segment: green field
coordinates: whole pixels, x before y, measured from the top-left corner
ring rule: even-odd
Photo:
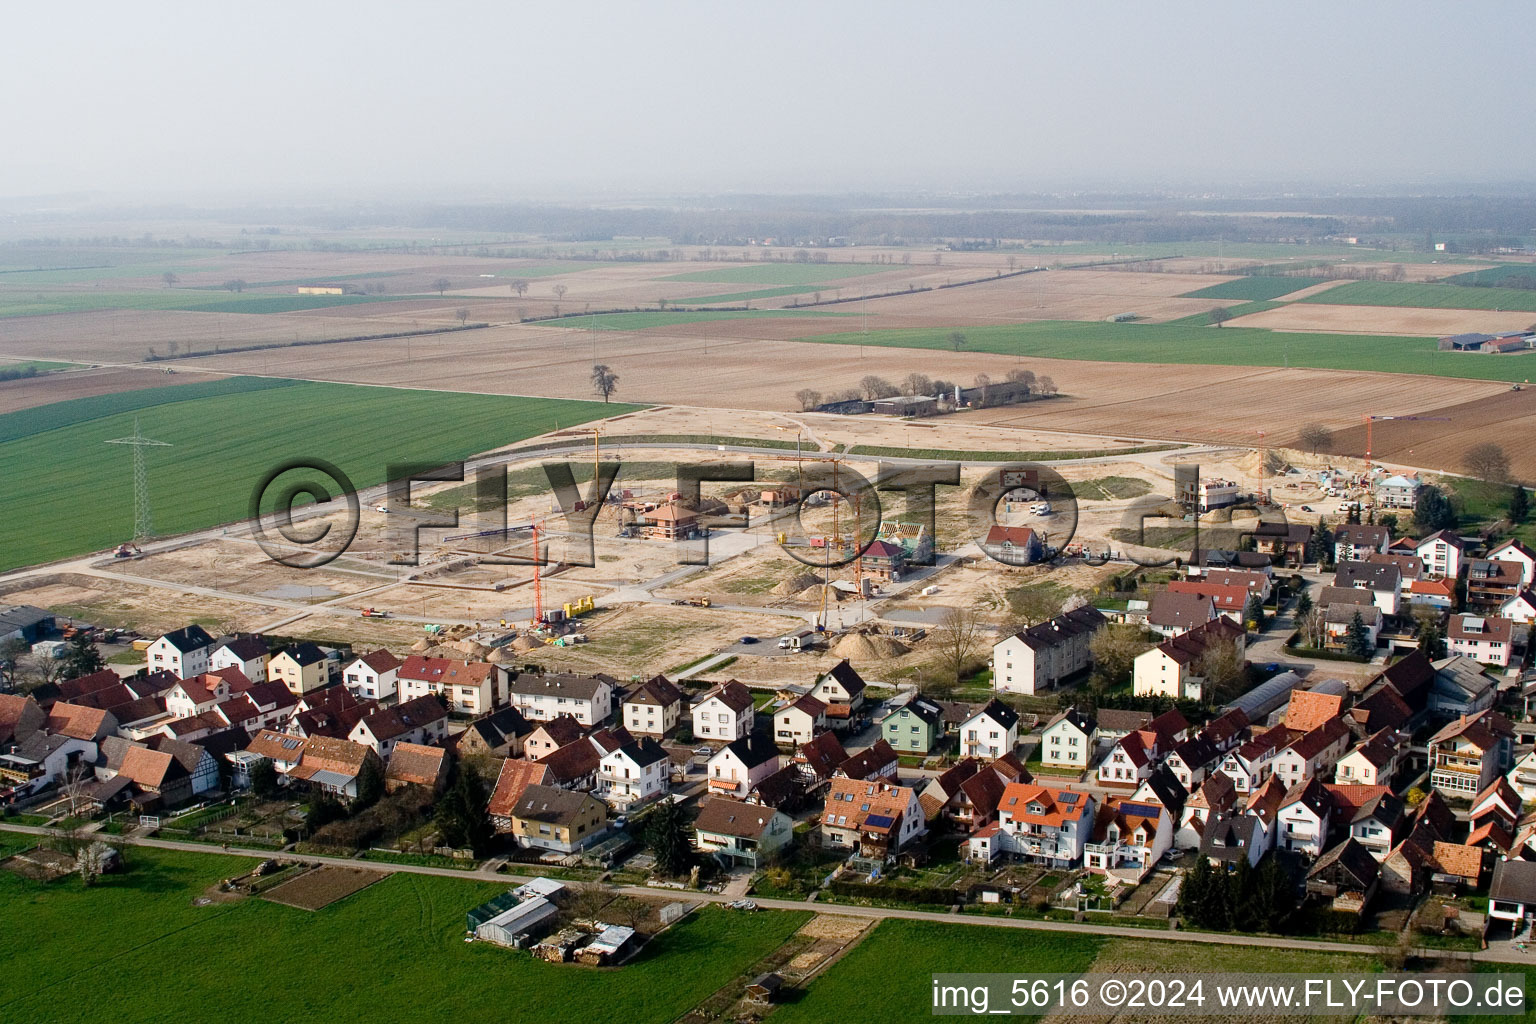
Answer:
[[[1523,263],[1519,264],[1505,264],[1490,268],[1470,272],[1442,279],[1439,283],[1460,286],[1487,287],[1500,287],[1504,282],[1514,279],[1525,281],[1536,280],[1536,264]]]
[[[844,317],[854,315],[846,312],[832,312],[792,310],[673,311],[672,311],[646,311],[568,316],[556,319],[537,321],[537,325],[609,331],[634,331],[702,322],[742,319],[794,317]]]
[[[1118,324],[1102,322],[1043,321],[1013,325],[963,326],[967,350],[1016,356],[1122,362],[1254,366],[1283,366],[1423,374],[1459,378],[1517,382],[1529,378],[1536,369],[1536,360],[1524,355],[1496,356],[1437,351],[1435,338],[1276,332],[1257,328],[1228,327],[1218,328],[1187,324]],[[807,342],[948,350],[951,327],[823,334],[796,339]]]
[[[465,911],[506,889],[505,885],[400,873],[314,913],[254,899],[194,908],[191,901],[210,885],[252,863],[224,856],[173,853],[130,848],[130,870],[86,890],[75,877],[43,886],[0,871],[0,901],[8,911],[0,937],[0,1019],[17,1022],[320,1021],[336,1024],[414,1019],[505,1024],[621,1019],[631,1024],[664,1024],[696,1005],[784,942],[810,915],[769,912],[746,915],[708,908],[681,921],[619,971],[544,963],[523,952],[463,941]]]
[[[1184,298],[1236,299],[1252,301],[1259,300],[1271,300],[1298,290],[1322,283],[1325,279],[1309,277],[1269,276],[1248,276],[1214,285],[1184,294]]]
[[[1491,287],[1465,287],[1452,284],[1360,281],[1345,284],[1297,301],[1324,304],[1491,310],[1536,311],[1536,291]]]
[[[38,374],[69,368],[79,365],[75,363],[34,360],[24,360],[15,362],[8,362],[0,361],[0,373],[22,373],[30,369]]]
[[[1250,314],[1280,307],[1288,303],[1259,300],[1240,302],[1219,307],[1226,310],[1232,319]],[[1165,322],[1164,326],[1176,325],[1181,326],[1210,326],[1210,312],[1203,312]]]
[[[681,304],[731,304],[748,302],[753,300],[780,297],[789,295],[810,294],[818,290],[818,286],[809,285],[752,290],[668,300]]]
[[[0,570],[107,548],[129,538],[133,522],[131,465],[127,448],[102,442],[132,434],[136,416],[146,437],[171,443],[174,449],[149,449],[146,456],[156,532],[164,536],[246,518],[252,490],[267,471],[286,460],[317,457],[337,464],[359,488],[383,483],[389,464],[451,461],[555,429],[638,409],[630,405],[436,392],[257,378],[235,378],[73,400],[0,415],[0,520],[10,524],[47,524],[45,529],[9,529],[0,540]]]
[[[756,263],[733,267],[671,275],[660,280],[739,284],[756,284],[776,286],[808,285],[892,271],[896,266],[880,264],[858,264],[846,262],[823,263]]]
[[[391,295],[274,295],[247,293],[239,294],[191,289],[166,289],[158,291],[121,292],[65,291],[43,292],[8,290],[0,291],[0,317],[26,316],[117,309],[266,314],[388,301],[398,301],[413,296]]]
[[[849,456],[867,456],[883,458],[903,458],[971,462],[1001,462],[1018,461],[1043,462],[1131,455],[1172,450],[1182,446],[1170,443],[1111,449],[1039,451],[963,450],[908,448],[865,445],[856,445],[848,449]]]

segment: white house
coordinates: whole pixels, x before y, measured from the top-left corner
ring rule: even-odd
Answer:
[[[1071,867],[1081,863],[1085,847],[1092,834],[1095,804],[1092,795],[1074,790],[1010,782],[999,801],[997,821],[975,832],[968,841],[968,851],[971,858],[985,864],[1005,855],[1055,867]]]
[[[926,831],[926,819],[914,788],[892,785],[883,781],[834,777],[830,782],[820,825],[822,844],[832,849],[847,850],[866,859],[887,860]]]
[[[1530,587],[1536,580],[1536,553],[1518,539],[1510,539],[1487,553],[1487,559],[1514,563],[1520,567],[1522,588]]]
[[[1453,580],[1460,575],[1466,544],[1458,535],[1441,530],[1425,537],[1417,542],[1415,552],[1424,564],[1426,573]]]
[[[253,683],[265,682],[267,678],[267,664],[271,654],[267,644],[259,635],[227,638],[218,642],[212,649],[208,658],[208,671],[215,672],[227,668],[236,668]]]
[[[165,709],[173,718],[189,718],[211,710],[231,695],[228,681],[222,676],[209,673],[202,673],[188,677],[184,677],[164,693]]]
[[[472,662],[412,655],[397,667],[395,676],[399,700],[407,701],[428,695],[440,696],[452,711],[479,716],[490,713],[506,696],[505,670],[489,662]],[[591,681],[565,683],[566,679],[579,680],[583,678],[553,674],[533,676],[526,674],[518,678],[522,691],[513,702],[525,718],[542,720],[568,713],[582,721],[580,713],[591,715],[593,700],[601,700],[604,719],[608,712],[606,683]],[[570,699],[557,700],[556,695]]]
[[[1536,750],[1531,750],[1517,760],[1505,778],[1524,803],[1536,802]]]
[[[1283,728],[1271,729],[1228,752],[1217,770],[1232,780],[1236,792],[1247,795],[1257,790],[1272,774],[1274,761],[1289,734]]]
[[[1339,759],[1335,767],[1334,778],[1335,783],[1380,786],[1390,785],[1404,753],[1394,733],[1388,729],[1384,729],[1367,739]]]
[[[621,702],[621,721],[627,731],[636,736],[662,737],[674,732],[681,718],[686,702],[683,692],[662,675],[657,675],[626,694]]]
[[[1332,799],[1321,782],[1314,778],[1289,789],[1279,811],[1279,827],[1275,844],[1280,848],[1316,857],[1326,849],[1332,810]]]
[[[1375,487],[1377,502],[1382,508],[1412,510],[1416,505],[1420,485],[1418,479],[1399,475],[1393,475],[1377,481]]]
[[[829,714],[835,714],[838,707],[847,708],[850,714],[859,710],[864,703],[865,681],[844,658],[829,671],[817,679],[811,689],[810,694],[829,705]]]
[[[1334,810],[1334,824],[1347,826],[1349,837],[1358,842],[1379,862],[1387,858],[1400,837],[1399,829],[1404,813],[1404,803],[1385,786],[1347,785],[1326,785]]]
[[[754,702],[751,692],[745,685],[733,680],[716,687],[700,698],[691,711],[695,741],[712,742],[730,742],[752,734],[755,722]]]
[[[1172,846],[1173,838],[1172,815],[1158,803],[1111,798],[1095,814],[1092,840],[1085,845],[1083,867],[1091,873],[1118,876],[1139,882]]]
[[[163,635],[153,642],[146,650],[146,659],[149,672],[168,671],[181,678],[206,672],[209,667],[209,654],[214,641],[201,626],[193,624]]]
[[[366,715],[350,731],[347,738],[352,742],[369,747],[382,758],[387,759],[396,745],[403,742],[431,746],[444,739],[447,734],[447,712],[441,699],[434,694],[425,694]]]
[[[1519,624],[1528,626],[1536,622],[1536,593],[1528,589],[1524,589],[1517,595],[1508,599],[1498,610],[1499,617],[1507,619]]]
[[[1096,608],[1085,606],[1062,614],[1004,638],[994,645],[992,656],[993,687],[999,691],[1032,694],[1053,689],[1064,679],[1086,670],[1091,665],[1090,638],[1109,621]]]
[[[510,702],[530,721],[550,721],[565,716],[573,717],[580,725],[591,727],[606,722],[613,713],[613,694],[616,680],[604,674],[586,676],[567,673],[545,673],[541,674],[519,673],[508,685]]]
[[[1342,524],[1335,529],[1334,560],[1340,564],[1350,561],[1363,561],[1369,554],[1385,552],[1392,539],[1390,530],[1384,526],[1361,524]]]
[[[1386,615],[1398,615],[1402,593],[1402,573],[1400,567],[1394,563],[1358,561],[1345,561],[1338,564],[1334,583],[1335,587],[1349,587],[1371,591],[1373,603]]]
[[[1138,730],[1119,739],[1097,768],[1097,783],[1103,787],[1116,787],[1133,789],[1150,776],[1156,754],[1154,734]]]
[[[826,729],[826,704],[813,696],[806,694],[787,705],[776,710],[773,715],[774,738],[777,744],[797,747],[810,741],[818,733]]]
[[[1351,733],[1341,718],[1331,718],[1299,737],[1279,752],[1274,759],[1272,767],[1273,774],[1290,789],[1314,778],[1321,778],[1331,774],[1334,766],[1347,748]]]
[[[1224,616],[1218,616],[1169,639],[1137,656],[1133,662],[1133,693],[1137,696],[1163,696],[1175,699],[1203,700],[1203,682],[1200,663],[1209,647],[1216,642],[1232,642],[1240,657],[1245,650],[1247,632]]]
[[[963,722],[960,727],[960,756],[993,759],[1014,751],[1018,741],[1019,718],[1016,711],[994,698]]]
[[[1049,721],[1042,733],[1040,757],[1045,766],[1085,770],[1092,764],[1097,738],[1097,724],[1093,718],[1080,712],[1074,707],[1060,712]]]
[[[652,738],[644,737],[605,753],[601,759],[597,777],[596,791],[598,796],[616,810],[624,811],[661,797],[668,791],[670,778],[669,761],[666,751]]]
[[[1495,865],[1489,891],[1488,917],[1510,923],[1517,932],[1529,918],[1536,915],[1536,862],[1513,858],[1499,860]]]
[[[779,752],[775,744],[759,734],[751,733],[744,737],[733,740],[715,752],[706,763],[707,787],[709,794],[745,798],[764,779],[779,769]]]
[[[385,649],[379,649],[355,658],[343,668],[343,683],[354,696],[364,699],[386,699],[395,695],[397,691],[397,673],[403,662]]]
[[[694,822],[695,847],[702,853],[709,854],[729,863],[757,868],[790,843],[793,835],[793,820],[781,811],[758,804],[747,804],[724,797],[708,797],[701,801],[699,813]]]

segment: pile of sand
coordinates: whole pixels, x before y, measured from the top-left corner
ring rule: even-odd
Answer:
[[[853,633],[844,636],[829,648],[829,653],[840,658],[845,658],[851,661],[870,661],[899,656],[909,652],[910,648],[891,637]]]
[[[776,585],[772,590],[775,595],[784,596],[794,596],[810,588],[820,586],[822,582],[820,578],[810,573],[801,573]]]
[[[411,646],[411,650],[418,653],[427,651],[431,647],[430,640],[423,638],[417,641]]]
[[[544,645],[526,635],[519,635],[508,646],[513,650],[521,653],[525,653],[539,648]]]

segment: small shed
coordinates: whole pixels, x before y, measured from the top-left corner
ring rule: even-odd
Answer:
[[[534,936],[546,930],[558,914],[558,910],[552,902],[542,898],[536,898],[517,905],[495,916],[478,926],[474,932],[477,938],[501,945],[522,948]]]
[[[765,1003],[775,1002],[784,986],[784,979],[776,973],[768,972],[753,979],[746,987],[745,992],[746,998],[754,1002]]]

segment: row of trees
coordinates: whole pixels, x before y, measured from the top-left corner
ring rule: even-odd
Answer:
[[[802,411],[809,411],[827,402],[872,401],[899,396],[920,397],[952,395],[961,384],[913,371],[897,384],[882,376],[871,374],[860,379],[858,387],[825,394],[813,388],[802,388],[794,396]],[[1031,370],[1016,367],[1005,374],[1004,380],[1010,384],[1023,386],[1025,394],[1053,395],[1060,391],[1051,376],[1038,376]],[[995,382],[989,374],[979,373],[973,379],[971,386],[982,390],[981,405],[988,405],[988,394]]]
[[[1184,872],[1177,910],[1183,918],[1198,927],[1219,931],[1283,933],[1297,909],[1294,881],[1276,856],[1269,855],[1254,868],[1244,856],[1233,869],[1214,867],[1205,856],[1199,857],[1194,866]]]

